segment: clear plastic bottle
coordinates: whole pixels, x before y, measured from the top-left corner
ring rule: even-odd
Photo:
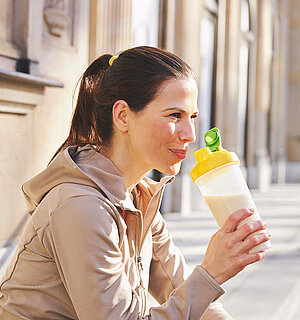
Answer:
[[[245,180],[240,169],[240,162],[237,156],[234,152],[229,152],[221,147],[221,139],[219,131],[216,127],[205,133],[205,142],[207,147],[199,150],[195,152],[197,163],[191,172],[193,182],[197,184],[213,215],[219,227],[221,227],[230,215],[237,210],[243,208],[250,208],[254,209],[254,214],[241,222],[238,228],[247,222],[252,222],[261,219]],[[249,253],[253,253],[267,250],[271,248],[271,242],[269,240],[249,250]]]

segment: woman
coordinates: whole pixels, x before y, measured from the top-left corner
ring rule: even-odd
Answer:
[[[251,215],[251,209],[242,209],[232,214],[223,227],[211,239],[203,262],[190,273],[181,254],[174,245],[158,210],[165,184],[173,180],[172,176],[177,174],[189,144],[195,140],[194,122],[197,115],[197,87],[189,66],[175,55],[159,49],[148,47],[137,47],[123,52],[117,57],[104,55],[95,60],[82,76],[77,103],[68,137],[46,169],[22,187],[31,217],[21,237],[19,245],[1,284],[0,318],[5,320],[20,319],[201,319],[232,319],[219,304],[213,302],[225,292],[220,286],[249,264],[261,260],[265,253],[246,254],[252,247],[269,239],[264,232],[250,236],[254,232],[266,228],[260,221],[236,229],[239,222]],[[169,175],[156,183],[144,175],[152,168]],[[148,290],[161,305],[152,308],[146,316],[146,294]]]

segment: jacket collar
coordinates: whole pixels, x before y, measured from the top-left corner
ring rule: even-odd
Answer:
[[[70,149],[65,151],[67,156],[68,155],[75,160],[76,164],[82,172],[102,190],[107,198],[116,206],[124,210],[137,211],[134,205],[130,195],[127,190],[124,178],[112,161],[98,152],[92,147],[88,145],[82,148],[73,155]],[[134,191],[137,197],[145,197],[149,199],[149,201],[168,183],[174,180],[174,176],[168,176],[164,177],[158,182],[154,181],[148,177],[145,177],[141,179],[135,188]]]
[[[111,160],[96,151],[92,146],[88,145],[78,150],[77,146],[71,146],[67,148],[52,161],[47,168],[22,186],[25,199],[27,203],[28,212],[32,214],[35,209],[47,193],[54,187],[63,183],[71,183],[89,186],[96,188],[116,206],[124,210],[138,211],[135,207],[127,190],[124,178]],[[155,182],[149,178],[145,177],[140,181],[136,187],[137,193],[142,192],[142,196],[150,199],[161,190],[166,183],[172,181],[174,176],[164,177],[159,183]]]

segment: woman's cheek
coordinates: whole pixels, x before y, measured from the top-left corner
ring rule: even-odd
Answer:
[[[165,134],[172,135],[174,135],[176,131],[176,123],[172,122],[169,122],[167,126],[166,125],[164,129]]]
[[[162,141],[163,139],[166,143],[167,142],[174,139],[174,136],[176,132],[176,124],[173,122],[167,122],[169,123],[164,123],[156,126],[155,135],[158,140],[156,141]]]

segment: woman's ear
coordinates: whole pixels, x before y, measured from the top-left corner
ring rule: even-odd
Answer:
[[[125,132],[124,133],[128,131],[128,117],[130,108],[129,107],[126,101],[123,100],[119,100],[115,102],[112,109],[113,121],[114,124],[121,132]]]

